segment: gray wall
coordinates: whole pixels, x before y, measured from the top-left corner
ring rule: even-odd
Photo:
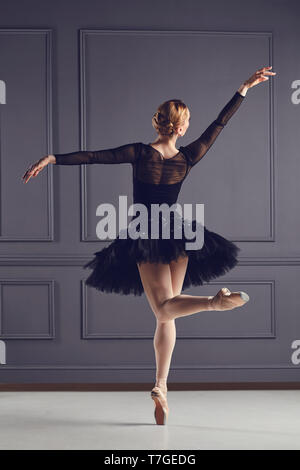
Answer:
[[[177,320],[177,340],[168,381],[184,382],[297,381],[300,376],[300,364],[292,360],[292,343],[300,338],[299,293],[300,252],[299,243],[300,217],[298,207],[300,105],[292,102],[292,83],[299,78],[299,1],[253,1],[250,6],[237,1],[123,1],[25,1],[0,1],[0,79],[6,82],[6,104],[0,105],[1,209],[0,265],[1,273],[1,339],[6,343],[6,364],[0,365],[0,382],[152,382],[155,374],[153,343],[155,320],[145,297],[107,295],[83,286],[88,273],[82,267],[95,252],[109,243],[96,240],[96,205],[102,202],[118,203],[118,195],[132,195],[131,165],[50,166],[25,186],[20,179],[26,168],[43,155],[86,149],[103,149],[137,141],[148,143],[155,138],[150,118],[160,101],[177,97],[183,99],[190,107],[192,118],[190,129],[178,145],[184,145],[199,136],[230,98],[242,82],[258,68],[270,64],[277,73],[277,77],[250,90],[240,108],[204,159],[194,168],[183,186],[179,202],[205,203],[205,226],[236,242],[242,249],[238,266],[225,276],[205,286],[184,291],[195,295],[212,295],[223,286],[248,292],[251,300],[244,308],[223,312],[204,312]]]

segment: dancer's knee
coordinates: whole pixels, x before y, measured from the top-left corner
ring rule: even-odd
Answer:
[[[173,320],[173,319],[170,314],[170,300],[173,298],[168,298],[164,300],[159,302],[158,302],[154,309],[154,313],[156,317],[157,320],[161,322],[165,322]]]

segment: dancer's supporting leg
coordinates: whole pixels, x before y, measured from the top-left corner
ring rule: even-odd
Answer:
[[[157,320],[156,321],[156,329],[153,342],[154,346],[156,361],[156,381],[155,385],[161,388],[165,392],[167,392],[167,382],[172,356],[176,341],[176,330],[175,319],[166,321]],[[170,263],[171,280],[173,295],[179,295],[181,292],[186,270],[188,261],[188,257],[183,257]]]
[[[154,348],[156,361],[156,378],[155,385],[162,389],[163,392],[167,393],[167,380],[169,372],[171,361],[172,355],[176,341],[176,331],[175,320],[163,322],[156,320],[156,329],[153,341]]]
[[[167,393],[167,380],[169,372],[172,355],[176,341],[176,330],[175,319],[165,319],[159,318],[156,314],[156,328],[153,342],[156,361],[156,379],[155,386],[158,386],[163,392]],[[188,261],[188,257],[181,257],[176,261],[172,261],[170,265],[162,264],[160,270],[159,285],[163,287],[170,297],[180,294],[182,287]],[[154,313],[156,312],[156,300],[151,294],[151,290],[156,289],[142,267],[138,265],[144,289],[150,305]],[[150,264],[150,267],[157,269],[159,265]],[[161,296],[158,293],[158,298]]]

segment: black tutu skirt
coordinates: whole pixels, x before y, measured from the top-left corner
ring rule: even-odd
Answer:
[[[143,238],[144,231],[139,238],[135,239],[129,236],[128,227],[119,232],[118,236],[106,247],[94,253],[94,257],[83,267],[93,270],[85,281],[88,286],[94,287],[101,292],[140,296],[144,291],[137,265],[137,262],[161,263],[166,264],[183,256],[188,256],[188,262],[182,290],[186,289],[192,286],[197,286],[223,275],[237,265],[237,256],[240,250],[235,244],[217,233],[209,230],[195,219],[191,220],[184,219],[175,212],[168,221],[164,216],[160,216],[158,238]],[[186,243],[193,243],[196,239],[196,235],[192,238],[186,238],[184,230],[184,224],[188,225],[190,230],[200,233],[201,228],[204,239],[201,249],[186,248]],[[175,238],[175,226],[182,225],[182,238]],[[167,230],[165,226],[169,226],[169,238],[163,238],[163,230]],[[148,233],[150,234],[152,219],[148,219]]]

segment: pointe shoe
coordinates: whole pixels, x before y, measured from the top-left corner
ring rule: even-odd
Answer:
[[[211,298],[211,305],[213,310],[221,311],[226,310],[230,310],[234,308],[239,307],[243,305],[249,301],[249,295],[243,291],[235,292],[230,292],[229,288],[223,287],[225,288],[220,289],[216,295]]]
[[[169,412],[166,396],[159,387],[155,386],[152,390],[151,393],[151,397],[154,401],[155,402],[155,406],[154,415],[156,422],[157,425],[165,425],[167,421]]]

